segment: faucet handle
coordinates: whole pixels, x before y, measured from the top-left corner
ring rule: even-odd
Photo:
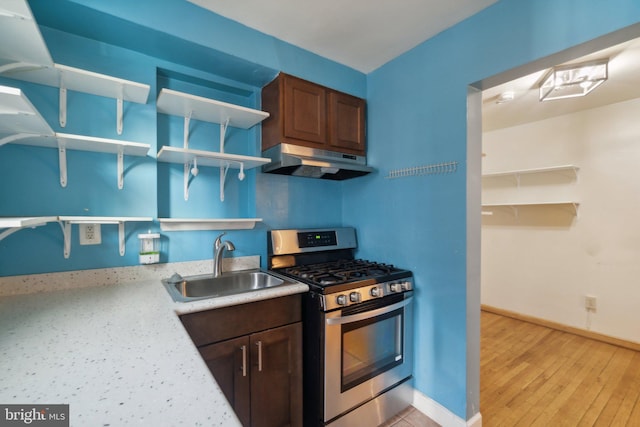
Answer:
[[[226,232],[224,232],[218,236],[217,237],[215,240],[214,244],[214,248],[217,249],[221,246],[221,240],[224,235],[226,235]]]

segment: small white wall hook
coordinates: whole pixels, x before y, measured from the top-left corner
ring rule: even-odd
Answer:
[[[244,169],[244,163],[242,162],[240,162],[240,168],[238,176],[238,178],[240,181],[244,180],[245,176]]]
[[[190,171],[191,173],[194,177],[198,175],[199,171],[197,164],[197,157],[194,157],[193,161],[193,165]]]

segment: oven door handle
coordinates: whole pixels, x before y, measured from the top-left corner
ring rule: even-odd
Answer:
[[[333,318],[326,318],[326,325],[334,325],[351,323],[372,318],[378,316],[385,314],[406,306],[411,303],[413,297],[409,297],[404,300],[394,304],[369,311],[352,315],[344,316]]]

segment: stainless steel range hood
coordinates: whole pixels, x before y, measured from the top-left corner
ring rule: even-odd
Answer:
[[[264,151],[262,155],[271,159],[271,163],[263,166],[263,172],[305,177],[335,180],[343,180],[365,175],[375,170],[366,165],[366,158],[362,156],[287,144],[279,144]]]

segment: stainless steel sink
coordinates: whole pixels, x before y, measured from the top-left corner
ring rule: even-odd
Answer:
[[[178,302],[187,302],[195,300],[234,295],[269,288],[276,287],[287,283],[284,279],[260,270],[246,270],[242,271],[225,273],[215,278],[212,274],[183,277],[175,275],[168,279],[161,280],[174,300]]]

